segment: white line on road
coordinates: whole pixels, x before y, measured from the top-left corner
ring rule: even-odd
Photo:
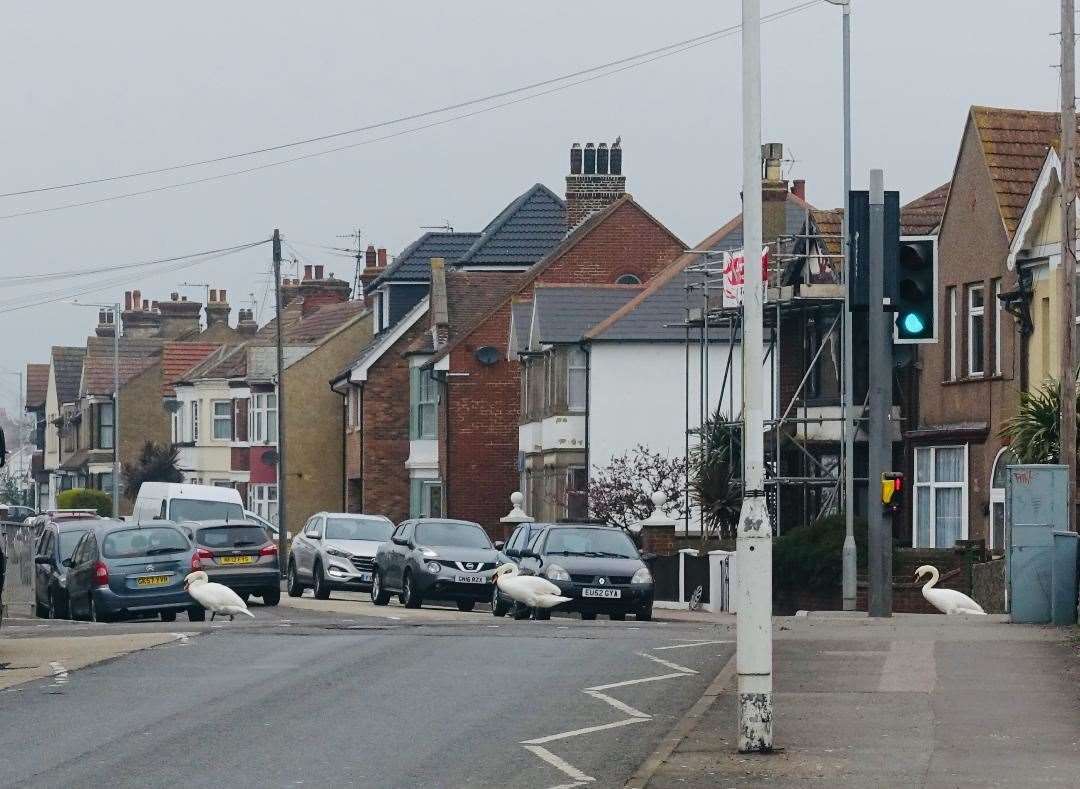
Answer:
[[[627,714],[637,717],[646,718],[650,718],[651,716],[638,710],[619,700],[598,691],[592,690],[585,690],[586,694],[603,701],[615,708]]]
[[[732,640],[713,640],[711,641],[700,641],[692,643],[688,643],[652,648],[656,651],[686,648],[718,644],[730,644],[735,642]]]
[[[587,775],[553,753],[544,748],[537,745],[525,745],[526,749],[530,751],[535,755],[576,781],[586,783],[596,781],[593,777]],[[570,786],[575,786],[580,784],[573,784]]]
[[[624,681],[586,688],[585,690],[596,690],[601,691],[618,687],[622,687],[637,684],[687,676],[686,672],[681,671],[676,673],[646,677],[638,679]]]
[[[610,723],[597,725],[560,733],[522,742],[521,744],[526,746],[543,744],[599,731],[617,728],[637,723],[646,722],[649,718],[634,717]]]
[[[689,668],[657,657],[644,652],[637,653],[637,655],[645,658],[671,669],[689,674],[697,674],[697,671]]]
[[[550,789],[576,789],[576,787],[586,786],[589,782],[583,781],[576,781],[571,783],[561,784],[547,788]]]

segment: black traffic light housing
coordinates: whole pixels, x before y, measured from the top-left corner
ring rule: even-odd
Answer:
[[[932,237],[905,237],[900,240],[895,270],[895,284],[894,295],[895,321],[894,342],[900,344],[932,343],[937,341],[937,298],[936,239]]]

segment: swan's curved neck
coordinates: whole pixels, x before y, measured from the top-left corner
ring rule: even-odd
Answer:
[[[930,589],[934,587],[938,581],[940,576],[938,570],[934,567],[930,567],[930,580],[924,585],[923,589]]]

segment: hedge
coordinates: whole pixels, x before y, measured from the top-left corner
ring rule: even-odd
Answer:
[[[76,488],[59,492],[57,498],[57,506],[62,509],[95,509],[100,517],[112,517],[112,500],[110,495],[100,490],[81,488]]]

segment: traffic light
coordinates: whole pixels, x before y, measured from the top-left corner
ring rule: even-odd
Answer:
[[[894,307],[896,316],[894,341],[899,344],[936,343],[937,324],[936,315],[937,302],[936,283],[936,246],[933,237],[901,239],[895,268]]]
[[[883,472],[881,475],[881,500],[884,512],[891,514],[899,511],[902,496],[903,484],[903,474],[899,472]]]

